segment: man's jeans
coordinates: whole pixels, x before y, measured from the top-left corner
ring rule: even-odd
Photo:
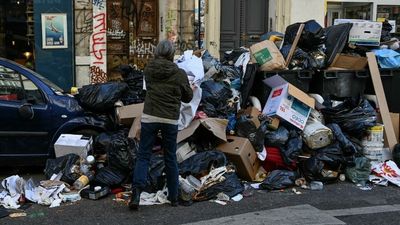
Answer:
[[[176,152],[177,144],[176,142],[178,130],[178,126],[169,124],[159,123],[141,123],[141,132],[140,143],[133,178],[133,187],[141,189],[145,188],[147,182],[148,172],[149,165],[155,140],[160,129],[161,130],[162,142],[162,147],[164,151],[164,157],[167,179],[167,184],[169,195],[169,200],[177,200],[178,196],[178,187],[179,183],[178,174],[178,167],[176,159]]]

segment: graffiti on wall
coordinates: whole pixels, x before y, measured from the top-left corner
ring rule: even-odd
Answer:
[[[107,33],[106,35],[107,27],[107,17],[105,3],[106,5],[106,0],[93,0],[93,31],[90,37],[90,46],[89,44],[90,52],[90,83],[102,83],[107,82],[107,52],[106,48],[107,40]]]

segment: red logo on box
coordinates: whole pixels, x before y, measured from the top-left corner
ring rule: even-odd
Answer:
[[[272,99],[274,97],[280,96],[282,94],[283,88],[282,88],[275,90],[272,95]]]

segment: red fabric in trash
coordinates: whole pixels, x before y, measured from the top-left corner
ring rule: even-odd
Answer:
[[[263,163],[263,167],[266,171],[270,172],[271,171],[280,169],[289,170],[295,170],[296,168],[296,164],[294,161],[292,165],[288,165],[284,162],[280,152],[279,148],[273,147],[266,147],[267,155],[267,156],[264,162]]]

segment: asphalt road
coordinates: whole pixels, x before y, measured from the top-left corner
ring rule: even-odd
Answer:
[[[0,219],[0,224],[101,224],[184,224],[188,223],[201,224],[269,224],[268,220],[276,222],[273,224],[361,224],[365,225],[374,224],[400,224],[400,204],[400,192],[400,188],[392,185],[385,187],[374,187],[369,191],[361,190],[353,184],[348,182],[341,182],[333,184],[325,185],[323,190],[319,191],[304,190],[297,188],[303,194],[295,194],[291,189],[271,192],[254,190],[251,195],[238,202],[231,202],[224,206],[211,202],[197,202],[190,206],[172,207],[168,205],[144,206],[137,212],[129,211],[125,204],[113,200],[113,195],[96,201],[83,199],[75,203],[67,203],[55,208],[50,208],[35,204],[24,211],[27,215],[23,217],[15,218],[6,217]],[[41,168],[15,171],[2,169],[0,173],[1,179],[15,172],[26,179],[32,177],[38,180],[43,179]],[[325,221],[319,221],[322,217]]]

